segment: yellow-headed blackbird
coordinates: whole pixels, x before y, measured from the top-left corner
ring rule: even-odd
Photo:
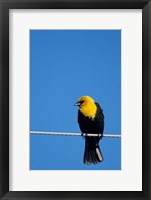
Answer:
[[[75,106],[79,106],[78,115],[78,122],[82,133],[90,133],[101,134],[101,136],[85,136],[85,148],[83,160],[84,164],[89,164],[93,163],[96,164],[103,161],[103,157],[99,146],[99,142],[103,135],[104,123],[104,116],[103,111],[98,103],[94,102],[94,101],[91,97],[87,96],[82,96],[84,97],[79,98]]]

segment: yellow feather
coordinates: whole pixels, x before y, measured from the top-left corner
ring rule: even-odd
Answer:
[[[91,97],[87,96],[84,96],[82,97],[78,100],[78,102],[83,101],[84,101],[80,107],[81,108],[79,108],[83,115],[90,118],[94,119],[96,114],[97,108],[97,107],[94,101]]]

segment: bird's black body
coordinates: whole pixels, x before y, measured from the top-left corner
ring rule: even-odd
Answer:
[[[98,103],[95,103],[97,107],[97,111],[94,119],[87,117],[86,117],[82,114],[80,110],[78,112],[78,121],[80,128],[83,133],[98,133],[102,134],[104,129],[104,118],[103,111]]]
[[[90,133],[101,134],[102,136],[92,136],[94,137],[86,136],[85,139],[85,149],[84,156],[83,160],[85,164],[89,164],[93,163],[96,164],[102,161],[103,161],[103,157],[101,151],[99,147],[99,142],[102,137],[103,136],[104,124],[104,116],[103,111],[98,103],[95,103],[97,110],[94,118],[87,117],[83,115],[79,108],[78,115],[78,121],[80,129],[82,133]]]

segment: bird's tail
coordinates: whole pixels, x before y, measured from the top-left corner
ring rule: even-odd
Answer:
[[[83,160],[84,164],[92,164],[90,163],[96,164],[103,161],[103,156],[100,149],[99,144],[90,145],[86,144],[85,147],[84,157]]]

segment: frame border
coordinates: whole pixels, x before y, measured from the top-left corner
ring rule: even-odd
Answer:
[[[151,0],[80,0],[13,0],[0,0],[0,44],[2,44],[0,50],[0,119],[0,198],[3,199],[42,199],[60,199],[67,198],[81,200],[84,198],[94,199],[95,200],[96,198],[110,200],[114,198],[129,199],[129,200],[134,199],[144,200],[151,199],[151,175],[150,171],[151,161],[151,138],[150,134],[151,126],[150,120],[151,110],[151,91],[150,93],[151,85],[151,57],[150,53],[151,43]],[[38,191],[27,191],[21,192],[13,191],[9,191],[9,9],[142,9],[142,46],[143,50],[142,57],[142,66],[143,74],[142,72],[143,86],[142,96],[143,104],[143,110],[142,114],[143,120],[143,137],[142,141],[143,153],[142,171],[143,175],[142,184],[143,188],[141,192],[134,191],[123,192],[119,191],[111,192],[102,192],[100,191],[96,192],[92,191],[74,192],[59,191],[55,192],[51,191],[44,192]]]

